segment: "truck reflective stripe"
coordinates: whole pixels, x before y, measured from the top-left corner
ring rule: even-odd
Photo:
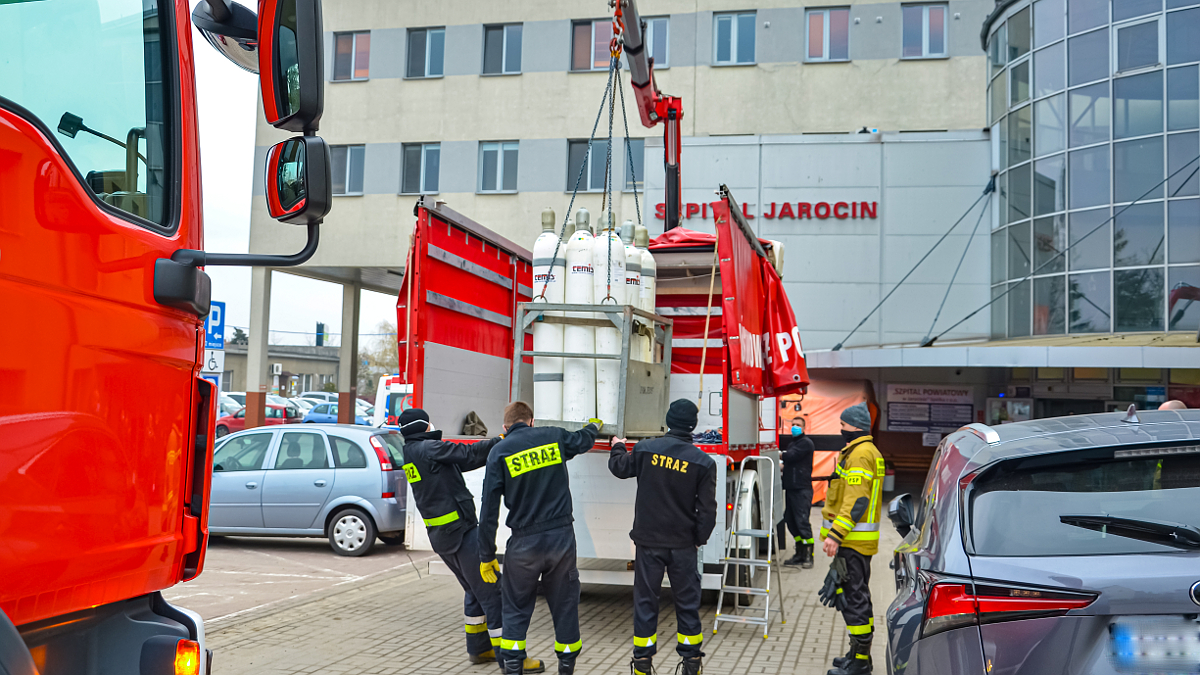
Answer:
[[[582,647],[582,642],[580,640],[569,644],[565,644],[560,642],[555,641],[555,651],[560,654],[573,653],[578,653]],[[521,645],[525,645],[523,641]]]
[[[424,519],[424,523],[427,527],[431,527],[443,525],[459,520],[459,515],[457,511],[452,512],[438,517]]]

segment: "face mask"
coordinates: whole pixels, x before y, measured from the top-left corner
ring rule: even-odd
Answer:
[[[841,434],[847,444],[863,436],[867,435],[867,432],[858,430],[842,430]]]
[[[798,426],[793,426],[791,429],[791,434],[794,436],[799,436],[803,435],[803,428]]]

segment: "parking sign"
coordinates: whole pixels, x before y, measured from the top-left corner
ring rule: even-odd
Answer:
[[[212,301],[210,314],[205,318],[205,349],[212,349],[223,350],[224,344],[225,312],[225,302]]]

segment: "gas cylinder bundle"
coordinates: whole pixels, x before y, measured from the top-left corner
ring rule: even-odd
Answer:
[[[580,208],[573,223],[568,219],[562,241],[554,231],[555,215],[551,208],[542,212],[542,232],[533,247],[534,303],[631,306],[654,312],[655,263],[648,249],[648,230],[625,220],[619,235],[608,214],[602,214],[594,234],[588,209]],[[619,417],[620,360],[534,356],[534,416],[539,419],[580,421],[595,417],[612,421]],[[620,355],[622,334],[615,327],[566,324],[537,321],[533,327],[534,352]],[[646,334],[633,334],[630,357],[650,361],[653,342]],[[569,312],[568,317],[593,319],[604,315],[587,312]],[[562,313],[547,312],[548,317]]]

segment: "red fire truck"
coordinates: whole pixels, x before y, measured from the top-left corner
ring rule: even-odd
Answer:
[[[331,204],[327,148],[315,134],[322,104],[320,0],[260,0],[258,13],[224,0],[206,0],[192,12],[187,0],[11,0],[0,4],[0,302],[5,319],[0,360],[0,672],[10,675],[153,674],[206,674],[210,660],[200,616],[165,602],[160,591],[201,574],[205,558],[215,393],[199,373],[210,288],[205,265],[297,265],[313,253],[319,224]],[[259,72],[266,118],[277,127],[304,134],[271,148],[266,167],[269,212],[282,221],[308,226],[309,244],[295,256],[248,256],[204,253],[192,37],[193,20],[208,41],[248,71]]]

